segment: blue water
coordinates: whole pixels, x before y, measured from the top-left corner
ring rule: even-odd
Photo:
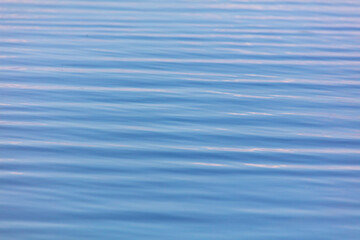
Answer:
[[[360,0],[200,0],[160,1],[22,0],[0,0],[0,210],[0,240],[145,240],[308,240],[358,240],[360,236]]]

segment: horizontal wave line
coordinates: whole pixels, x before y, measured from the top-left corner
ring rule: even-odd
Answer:
[[[360,166],[356,165],[349,165],[351,166],[345,165],[347,166],[341,165],[340,166],[334,165],[300,165],[284,164],[276,165],[264,164],[260,164],[244,163],[245,167],[246,166],[261,168],[266,168],[285,169],[301,169],[306,170],[304,169],[313,170],[354,170],[358,171],[360,170]]]
[[[0,66],[0,70],[15,71],[40,71],[61,72],[65,72],[88,73],[104,73],[102,72],[111,73],[125,73],[134,74],[138,73],[151,74],[170,74],[179,75],[202,76],[219,76],[233,77],[237,76],[233,74],[219,73],[197,72],[180,72],[176,71],[158,70],[151,70],[135,69],[113,68],[89,68],[67,67],[47,67],[27,66],[29,65],[23,66],[18,66],[12,65],[14,66]]]
[[[53,2],[48,2],[45,9],[39,8],[32,9],[28,7],[27,11],[42,12],[55,12],[64,11],[74,13],[113,13],[140,12],[146,10],[150,10],[158,12],[169,12],[175,14],[180,14],[184,11],[195,10],[210,11],[214,9],[219,11],[223,9],[225,13],[228,10],[248,10],[264,12],[278,11],[283,12],[288,12],[301,11],[306,12],[349,13],[358,13],[360,8],[359,4],[348,6],[343,4],[329,5],[319,4],[317,8],[312,5],[298,4],[283,4],[286,2],[282,2],[277,4],[259,4],[253,3],[249,4],[239,3],[228,3],[220,4],[222,3],[208,4],[197,4],[165,3],[161,4],[161,6],[154,4],[141,4],[134,2],[121,2],[114,4],[107,3],[85,2],[81,4],[81,2],[67,2],[51,1]],[[41,0],[40,2],[33,1],[28,3],[34,6],[39,4],[44,5]],[[90,7],[97,7],[96,11],[93,9],[75,8],[75,7],[85,6]],[[16,10],[16,6],[7,5],[6,10],[10,11],[15,8]],[[72,6],[73,8],[62,9],[61,6]],[[21,1],[17,3],[21,4]],[[11,2],[15,4],[17,2]],[[178,10],[176,11],[170,11],[172,10]]]
[[[169,89],[163,89],[141,88],[131,88],[109,87],[87,86],[77,86],[55,85],[37,85],[15,84],[0,84],[0,88],[17,89],[24,89],[46,91],[50,90],[61,91],[97,91],[120,92],[142,92],[175,93],[181,93],[181,91],[177,91]],[[227,92],[223,92],[203,89],[196,89],[194,90],[187,90],[195,93],[207,93],[221,95],[226,95],[238,98],[268,99],[282,98],[289,99],[302,100],[306,100],[314,102],[328,101],[330,100],[340,102],[355,103],[360,102],[358,99],[349,97],[327,96],[318,95],[314,98],[316,96],[287,95],[282,94],[254,95],[238,93]]]
[[[312,112],[308,113],[296,112],[244,112],[240,113],[234,112],[230,112],[229,115],[242,116],[249,116],[254,115],[259,116],[296,116],[321,117],[335,119],[341,119],[358,120],[360,119],[360,115],[356,116],[352,115],[340,115],[332,113],[318,113]]]
[[[45,90],[66,90],[87,91],[110,91],[131,92],[173,92],[173,91],[162,89],[140,88],[127,88],[111,87],[107,87],[85,86],[75,86],[45,85],[34,85],[12,84],[0,84],[1,89],[2,88],[11,88],[24,89]]]
[[[285,164],[260,164],[250,163],[228,164],[220,163],[196,162],[192,162],[191,164],[195,165],[213,167],[233,167],[237,168],[248,167],[265,168],[272,169],[291,169],[312,170],[334,170],[341,171],[345,170],[358,171],[360,170],[360,166],[358,165],[307,165]]]
[[[211,79],[195,78],[191,78],[185,77],[181,79],[184,80],[192,81],[215,82],[221,82],[242,83],[252,84],[261,83],[266,83],[273,84],[271,83],[291,84],[295,84],[316,85],[324,85],[328,86],[347,85],[360,85],[360,81],[352,80],[317,80],[295,79],[283,79],[285,80],[278,79],[280,80],[272,79]]]
[[[153,62],[176,63],[217,63],[232,64],[236,63],[251,64],[292,64],[311,65],[315,64],[320,65],[341,65],[356,64],[356,65],[360,64],[360,60],[338,60],[333,61],[327,60],[328,61],[320,60],[293,60],[289,59],[283,60],[269,60],[261,59],[257,60],[253,59],[188,59],[166,58],[124,58],[108,57],[104,57],[103,60],[110,60],[122,62]]]
[[[219,48],[219,45],[241,46],[245,46],[249,47],[253,46],[260,47],[266,46],[271,47],[293,47],[297,48],[302,47],[312,48],[325,49],[350,49],[348,48],[355,49],[360,49],[360,46],[355,44],[344,44],[344,43],[333,45],[328,45],[312,43],[288,43],[260,42],[231,42],[217,41],[213,43],[209,42],[203,43],[205,42],[201,41],[190,40],[188,41],[175,41],[181,44],[192,45],[207,45],[207,46],[212,44],[216,45],[218,49],[226,49],[225,47]]]
[[[123,148],[137,150],[143,149],[146,150],[151,150],[160,151],[164,149],[172,149],[192,151],[209,151],[228,152],[251,153],[277,153],[300,154],[331,154],[360,154],[360,149],[340,148],[273,148],[259,147],[247,148],[225,147],[221,147],[201,146],[197,147],[191,146],[182,146],[160,145],[153,144],[147,145],[142,145],[140,148],[139,145],[129,145],[118,143],[107,143],[95,142],[91,143],[73,142],[66,142],[44,141],[32,141],[0,141],[0,144],[4,145],[25,146],[44,146],[48,145],[59,146],[80,147],[97,148],[105,148],[109,147],[114,148]]]
[[[203,63],[226,64],[251,64],[258,65],[264,64],[287,65],[314,65],[337,66],[342,66],[346,65],[351,66],[356,66],[360,65],[360,60],[344,60],[334,59],[333,61],[329,60],[293,60],[289,59],[279,60],[267,60],[261,59],[257,60],[253,59],[186,59],[164,58],[125,58],[107,57],[103,57],[100,59],[115,62],[145,62],[168,63]],[[101,70],[109,72],[113,71],[122,71],[111,68],[105,68],[99,69],[89,68],[59,67],[43,67],[31,66],[4,66],[0,67],[0,70],[15,70],[19,71],[36,70],[60,71],[64,72],[68,71],[95,72]],[[129,72],[132,70],[126,70]],[[132,71],[136,73],[136,70]]]
[[[110,25],[114,27],[104,26],[96,26],[89,24],[85,26],[73,26],[71,25],[63,26],[63,24],[51,24],[47,23],[46,25],[38,24],[35,26],[24,26],[12,24],[5,25],[4,22],[0,27],[0,29],[35,30],[79,30],[92,31],[92,30],[109,32],[114,31],[116,36],[122,35],[126,35],[131,36],[139,34],[146,36],[173,36],[168,34],[153,33],[151,32],[158,29],[142,28],[129,28],[127,23],[119,26]],[[329,35],[333,34],[340,35],[338,34],[355,35],[360,35],[360,31],[348,30],[350,29],[328,30],[298,29],[299,30],[289,29],[221,29],[217,28],[215,29],[211,29],[208,33],[200,34],[193,34],[194,37],[201,36],[207,36],[213,32],[218,33],[228,33],[251,34],[283,34],[280,36],[287,35],[295,35],[297,34],[302,35],[306,34]],[[228,36],[232,37],[237,35],[229,34],[221,34],[220,37]],[[273,38],[274,36],[263,35],[263,37],[269,38]],[[193,36],[188,34],[184,34],[184,36]],[[173,27],[170,24],[169,27]]]

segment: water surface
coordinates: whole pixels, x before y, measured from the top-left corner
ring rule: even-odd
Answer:
[[[1,90],[0,143],[0,239],[5,240],[70,240],[93,239],[240,240],[305,240],[360,239],[360,96],[360,2],[355,0],[240,0],[120,1],[0,0],[0,86]]]

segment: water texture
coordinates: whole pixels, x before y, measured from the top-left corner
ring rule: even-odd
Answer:
[[[139,240],[213,240],[358,240],[360,236],[360,0],[179,0],[127,1],[57,0],[0,0],[0,155],[0,239],[5,240]]]

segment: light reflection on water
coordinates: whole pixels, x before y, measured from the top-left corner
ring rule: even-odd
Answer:
[[[0,240],[81,239],[195,239],[248,240],[359,239],[360,233],[360,163],[360,97],[360,43],[360,2],[355,0],[284,0],[248,1],[244,0],[118,1],[0,0],[0,138]]]

